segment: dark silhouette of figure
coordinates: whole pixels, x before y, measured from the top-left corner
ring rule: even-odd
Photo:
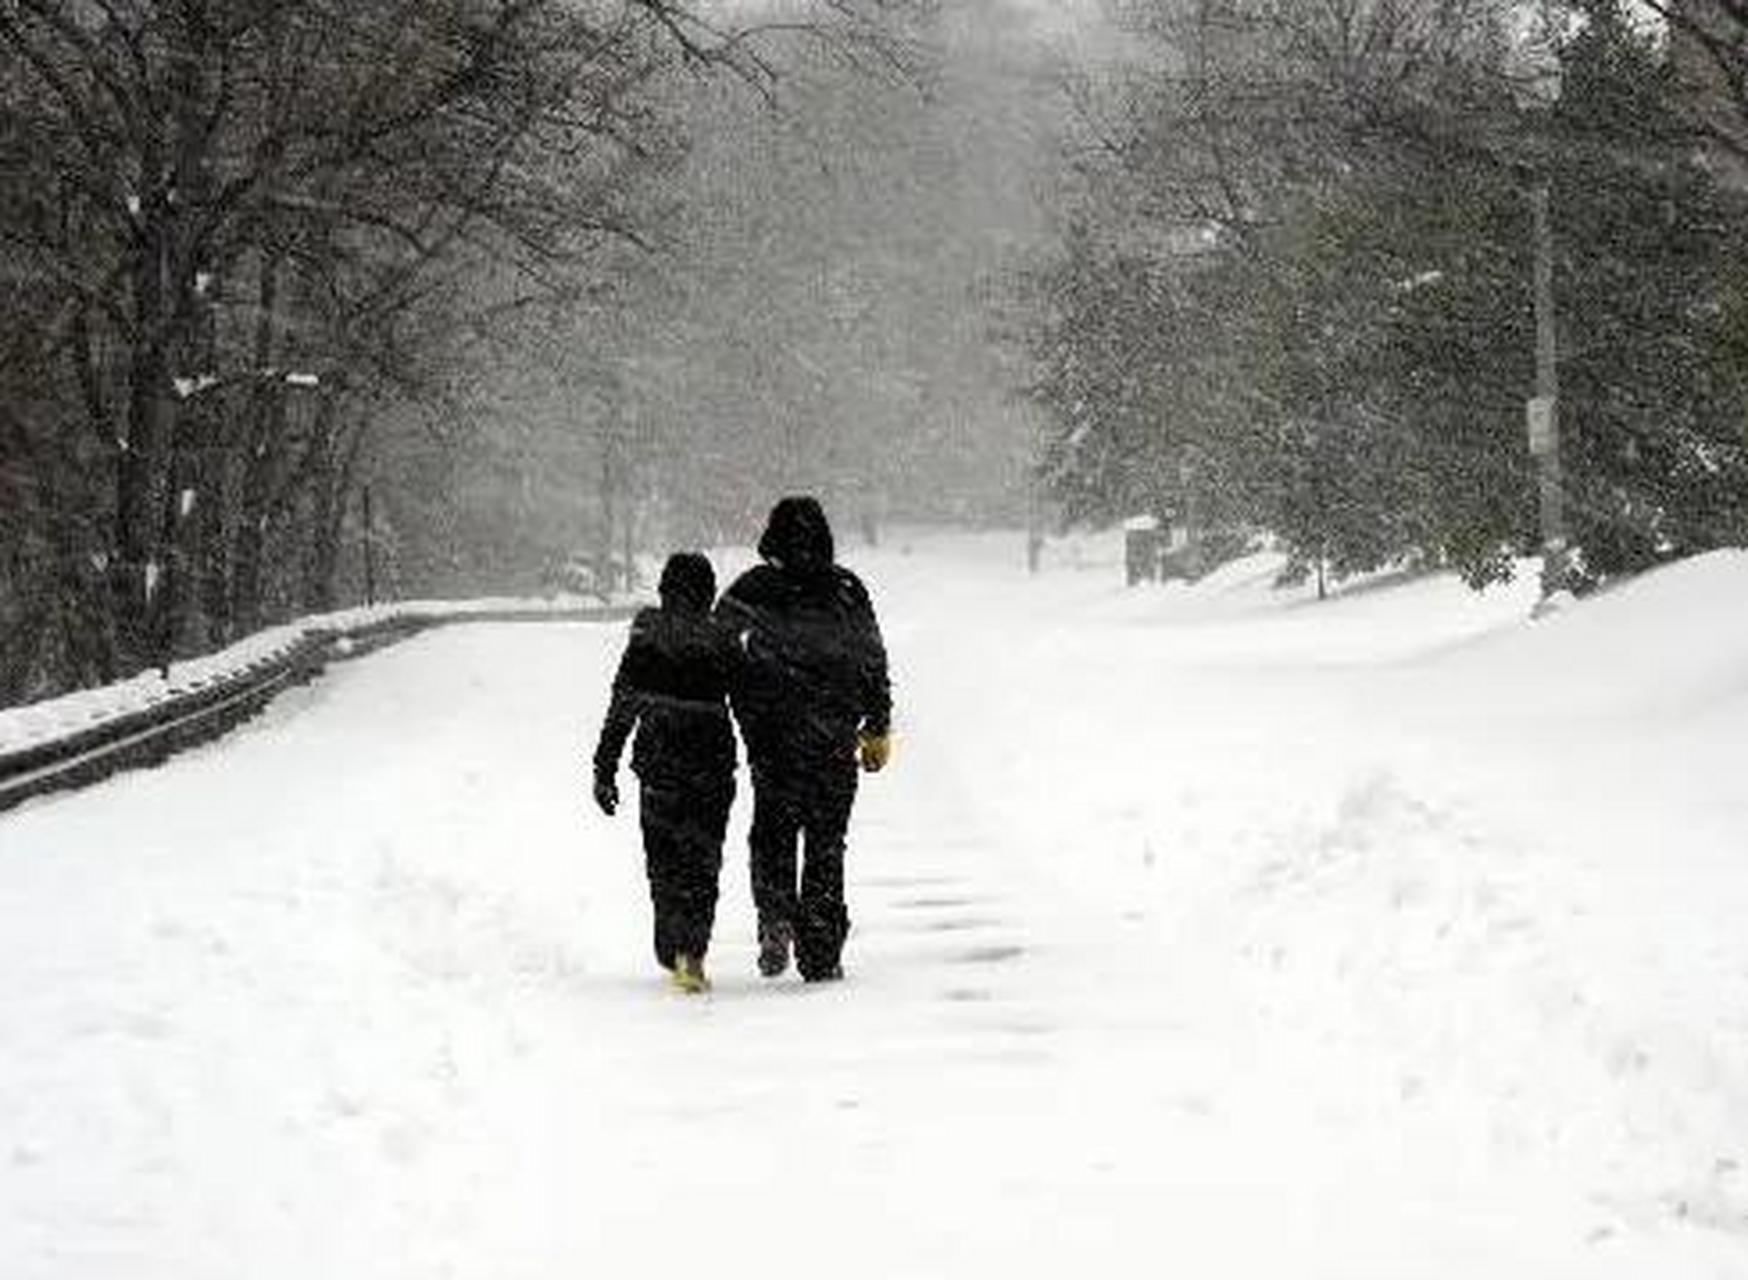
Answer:
[[[739,661],[736,639],[711,617],[716,581],[710,562],[697,552],[670,556],[659,581],[660,607],[639,612],[618,670],[594,759],[596,802],[610,816],[620,803],[616,778],[623,746],[635,729],[631,766],[640,783],[640,818],[654,917],[654,950],[658,962],[673,973],[675,984],[688,992],[708,989],[703,966],[713,927],[726,825],[735,790],[736,751],[727,698]]]
[[[876,773],[889,759],[891,706],[886,653],[870,597],[858,576],[836,563],[832,532],[820,504],[812,497],[786,497],[776,504],[757,548],[764,562],[743,574],[724,592],[716,614],[738,639],[742,659],[731,698],[752,769],[754,808],[750,845],[753,895],[759,918],[760,971],[772,977],[786,970],[792,946],[801,977],[814,982],[842,977],[841,954],[850,923],[844,899],[844,860],[847,830],[857,788],[857,767]]]

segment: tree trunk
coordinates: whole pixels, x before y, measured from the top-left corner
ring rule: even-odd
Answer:
[[[213,568],[202,557],[208,548],[199,533],[211,519],[222,523],[222,487],[213,487],[213,461],[221,452],[218,388],[205,385],[216,373],[216,323],[206,296],[212,285],[202,223],[210,200],[209,140],[207,122],[209,32],[203,5],[191,2],[181,6],[177,33],[181,47],[172,51],[171,97],[175,132],[173,207],[175,217],[168,261],[172,375],[183,380],[172,411],[171,480],[164,493],[163,545],[168,587],[161,597],[160,635],[166,660],[188,642],[203,650],[215,641],[203,608],[215,591],[206,581]]]
[[[277,317],[283,257],[277,249],[263,252],[258,287],[258,312],[253,354],[257,380],[248,394],[249,416],[243,439],[241,495],[232,553],[231,614],[235,628],[242,634],[249,634],[261,626],[263,598],[262,570],[273,480],[283,454],[286,422],[286,386],[280,378],[267,376],[277,352]]]
[[[257,287],[257,313],[252,352],[252,381],[244,403],[247,417],[242,434],[238,509],[232,532],[229,614],[235,632],[246,635],[255,632],[263,624],[265,551],[275,477],[286,451],[287,387],[274,369],[281,342],[280,306],[285,254],[274,227],[268,228],[268,244],[260,249]],[[274,139],[286,107],[284,14],[275,7],[265,17],[264,116],[256,124],[263,138]],[[284,147],[272,143],[267,153],[277,164]]]
[[[198,457],[196,489],[199,499],[194,515],[195,526],[192,531],[198,590],[199,615],[204,627],[203,643],[206,648],[219,648],[234,638],[231,611],[231,569],[229,527],[234,517],[232,509],[232,453],[227,439],[226,418],[222,405],[204,415],[204,434],[207,444]]]
[[[130,666],[143,665],[151,656],[150,614],[156,574],[155,557],[157,546],[153,518],[164,462],[164,400],[169,381],[164,346],[164,264],[166,211],[161,197],[160,155],[150,136],[141,158],[138,243],[132,273],[132,305],[126,434],[118,449],[115,474],[114,527],[111,573],[113,607],[124,661]]]
[[[324,613],[335,608],[335,583],[339,554],[339,536],[344,513],[344,484],[338,438],[338,403],[332,395],[323,397],[311,444],[311,466],[306,488],[310,494],[310,516],[306,537],[302,605],[307,612]]]
[[[63,527],[56,541],[63,560],[63,589],[70,593],[63,605],[75,611],[81,657],[76,675],[80,684],[107,683],[119,675],[116,646],[114,601],[104,589],[103,576],[115,551],[105,543],[94,502],[82,501],[69,510],[65,499],[57,518]],[[74,318],[69,351],[88,426],[97,447],[105,457],[117,455],[115,431],[104,396],[88,308],[81,305]],[[65,481],[78,480],[81,499],[98,498],[89,488],[89,472],[71,447],[62,468]]]

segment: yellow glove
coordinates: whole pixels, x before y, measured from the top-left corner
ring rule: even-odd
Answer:
[[[877,734],[861,733],[858,738],[858,747],[860,764],[863,771],[871,774],[880,772],[890,760],[892,751],[892,740],[890,734]]]

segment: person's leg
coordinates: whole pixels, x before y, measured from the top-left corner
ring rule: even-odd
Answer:
[[[839,977],[841,953],[850,925],[844,894],[844,864],[847,830],[857,787],[857,775],[853,764],[846,767],[834,763],[820,768],[808,793],[804,821],[805,843],[796,944],[797,965],[804,979],[817,980]]]
[[[773,770],[754,773],[754,807],[750,835],[750,855],[753,898],[760,920],[793,922],[797,898],[797,839],[801,818],[792,779]]]
[[[759,921],[760,971],[767,976],[777,976],[787,967],[797,908],[797,841],[801,818],[794,778],[785,770],[754,769],[754,807],[750,836],[750,856],[753,898]]]
[[[677,871],[683,864],[681,831],[686,820],[686,802],[684,794],[646,784],[640,787],[640,822],[643,838],[647,874],[654,917],[653,946],[657,961],[665,969],[672,969],[677,950],[676,927],[684,911]]]
[[[675,950],[701,961],[709,949],[718,897],[723,843],[734,793],[732,779],[725,783],[690,790],[678,834],[674,879],[675,909],[673,939]]]

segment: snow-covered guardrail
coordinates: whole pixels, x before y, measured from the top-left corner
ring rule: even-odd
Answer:
[[[173,664],[167,677],[155,669],[121,682],[0,712],[0,812],[36,795],[89,783],[121,770],[156,763],[187,747],[222,734],[253,715],[282,690],[316,676],[330,662],[353,657],[435,626],[469,622],[612,622],[630,617],[634,606],[570,599],[553,601],[496,600],[411,602],[340,611],[265,630],[217,653]]]

